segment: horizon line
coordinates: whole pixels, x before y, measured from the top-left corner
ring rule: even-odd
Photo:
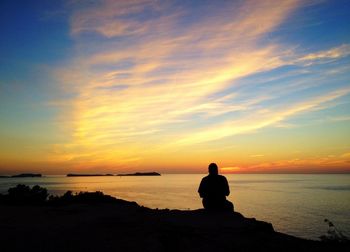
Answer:
[[[241,174],[254,175],[258,174],[267,175],[265,174],[272,175],[331,175],[344,174],[349,175],[350,171],[346,171],[342,172],[240,172],[222,173],[219,174],[223,175],[232,175],[236,174],[243,175]],[[209,173],[179,173],[174,173],[170,172],[162,173],[158,172],[162,175],[164,174],[169,175],[196,175],[198,174],[205,175]],[[113,176],[118,176],[118,174],[126,174],[124,173],[72,173],[74,174],[95,175],[105,175],[110,174]],[[62,174],[51,174],[35,173],[44,176],[66,176],[67,174],[71,174],[71,171],[70,173]],[[22,172],[24,173],[8,174],[0,174],[0,176],[11,176],[21,174],[34,174],[34,173],[34,172]]]

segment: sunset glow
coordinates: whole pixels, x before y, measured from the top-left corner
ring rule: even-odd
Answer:
[[[223,173],[263,173],[350,172],[350,5],[348,1],[293,0],[269,1],[190,1],[124,0],[72,1],[24,4],[19,1],[4,1],[1,5],[1,28],[4,38],[0,43],[0,135],[0,173],[7,174],[36,171],[48,174],[64,174],[68,172],[90,172],[113,173],[154,170],[164,173],[190,173],[205,172],[208,163],[217,162]]]

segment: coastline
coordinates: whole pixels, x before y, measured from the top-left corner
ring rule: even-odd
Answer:
[[[267,175],[245,175],[227,175],[232,190],[229,200],[235,204],[235,209],[246,216],[273,223],[275,230],[291,235],[308,239],[318,240],[320,236],[327,234],[328,226],[324,219],[330,219],[346,236],[350,237],[349,220],[346,214],[349,210],[348,193],[348,187],[349,175],[277,175],[273,176]],[[84,191],[102,191],[107,194],[130,201],[135,201],[150,208],[164,208],[185,210],[202,208],[202,204],[196,190],[202,174],[195,175],[179,174],[174,175],[162,174],[162,176],[148,177],[90,177],[69,179],[65,175],[55,176],[44,175],[40,178],[22,178],[0,179],[0,193],[7,193],[8,188],[21,184],[32,186],[37,184],[46,188],[51,195],[63,195],[68,189],[75,192]]]
[[[251,218],[246,218],[238,212],[223,213],[209,212],[202,209],[192,210],[182,210],[152,209],[138,205],[137,203],[114,198],[99,192],[93,193],[82,193],[71,196],[63,196],[41,204],[0,204],[0,242],[5,251],[23,251],[28,249],[38,251],[183,251],[321,251],[346,251],[350,248],[349,243],[334,243],[308,240],[274,231],[272,224]]]

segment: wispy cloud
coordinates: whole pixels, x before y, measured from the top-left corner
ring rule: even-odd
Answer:
[[[249,165],[240,170],[246,172],[277,172],[275,171],[284,172],[282,171],[288,172],[301,173],[313,171],[314,172],[347,172],[350,166],[349,162],[349,152],[348,155],[345,154],[341,156],[335,155],[321,156],[305,158],[297,158],[276,160],[268,162],[262,162],[258,164]]]
[[[343,121],[350,121],[350,116],[332,116],[334,117],[329,117],[328,120],[336,122]]]
[[[262,154],[253,154],[255,155],[250,155],[250,157],[263,157],[266,155]]]
[[[150,28],[149,24],[139,19],[135,18],[139,14],[145,11],[157,10],[157,6],[156,1],[148,0],[117,1],[111,1],[107,0],[105,1],[97,1],[97,5],[92,6],[86,6],[74,13],[71,19],[71,33],[75,35],[86,32],[95,32],[107,37],[122,36],[127,35],[144,33]]]
[[[298,90],[298,86],[295,82],[288,86],[271,87],[268,91],[257,92],[259,82],[252,89],[244,90],[239,82],[242,78],[274,70],[284,66],[311,64],[322,59],[336,59],[349,55],[349,44],[324,51],[300,55],[291,47],[273,42],[260,42],[264,37],[278,27],[302,2],[294,0],[272,1],[224,2],[220,5],[190,9],[165,1],[137,0],[133,1],[102,1],[95,5],[85,7],[74,12],[71,18],[71,33],[75,38],[78,48],[90,50],[80,50],[69,66],[57,70],[56,74],[61,81],[63,90],[76,94],[69,103],[65,125],[71,129],[71,138],[66,144],[55,147],[54,157],[78,165],[85,165],[92,162],[96,165],[100,163],[113,166],[136,165],[154,150],[174,150],[197,144],[256,131],[265,127],[281,125],[288,118],[320,109],[325,104],[346,95],[350,92],[349,88],[336,88],[326,93],[321,93],[291,101],[271,102]],[[214,14],[202,15],[209,12],[214,8]],[[299,87],[306,87],[301,81]]]
[[[342,154],[341,157],[346,159],[350,159],[350,152],[349,152]]]
[[[350,55],[350,46],[349,44],[345,44],[338,47],[323,51],[308,54],[298,59],[298,61],[302,61],[311,63],[312,62],[318,62],[322,60],[327,60],[341,58],[345,57]]]
[[[237,172],[241,171],[241,167],[235,166],[233,167],[221,167],[220,170],[222,173],[228,173]]]
[[[230,136],[249,132],[253,132],[259,129],[274,125],[292,116],[302,113],[318,110],[325,103],[346,95],[350,93],[350,88],[346,88],[344,89],[335,91],[326,95],[317,97],[310,100],[291,105],[286,105],[285,107],[267,111],[265,109],[256,111],[255,113],[239,120],[231,120],[222,124],[218,124],[211,128],[205,129],[198,133],[192,133],[178,141],[179,144],[194,144],[219,139]]]

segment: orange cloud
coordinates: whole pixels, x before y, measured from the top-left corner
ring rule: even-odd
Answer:
[[[95,166],[102,164],[112,167],[138,166],[149,157],[158,154],[165,159],[171,159],[171,154],[183,148],[191,152],[191,146],[221,139],[236,135],[251,133],[266,127],[282,125],[283,121],[291,117],[319,109],[325,104],[348,94],[349,89],[341,89],[288,104],[283,107],[269,107],[261,108],[261,104],[295,90],[297,84],[288,87],[280,87],[257,97],[242,99],[242,93],[234,88],[238,86],[241,78],[273,70],[282,66],[297,64],[326,57],[338,58],[348,50],[345,46],[320,53],[299,56],[291,49],[275,42],[261,43],[261,39],[280,25],[302,2],[294,0],[274,1],[247,1],[240,3],[229,3],[226,9],[219,9],[220,15],[202,16],[198,22],[191,23],[187,26],[179,26],[187,10],[176,8],[170,3],[141,0],[139,1],[103,1],[102,5],[84,9],[74,13],[71,20],[71,32],[80,46],[86,47],[83,33],[95,33],[101,35],[98,41],[92,44],[92,53],[83,52],[75,57],[70,65],[57,70],[56,74],[61,81],[63,90],[77,94],[69,103],[64,124],[71,131],[69,140],[64,144],[55,146],[56,151],[52,153],[52,160],[59,160],[81,167],[88,165]],[[137,16],[147,10],[153,10],[158,15],[152,15],[141,22]],[[239,118],[231,115],[236,112],[243,113]]]
[[[236,166],[232,167],[224,167],[220,168],[220,170],[223,174],[224,173],[238,172],[242,169],[240,167]]]

